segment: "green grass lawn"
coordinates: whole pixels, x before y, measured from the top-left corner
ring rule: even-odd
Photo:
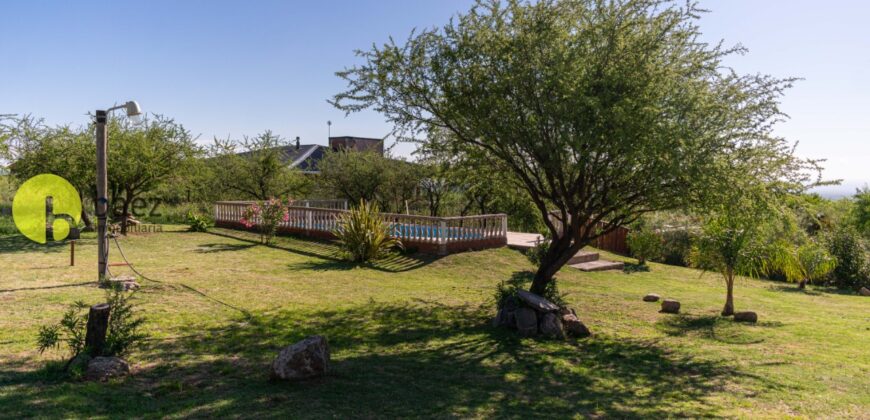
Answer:
[[[69,267],[67,246],[38,246],[18,237],[0,236],[0,417],[351,417],[573,417],[870,417],[870,299],[812,287],[804,294],[790,284],[740,278],[736,287],[736,309],[758,311],[759,325],[740,325],[717,316],[725,297],[721,278],[689,269],[653,264],[650,272],[583,273],[569,268],[558,274],[560,287],[595,336],[584,340],[559,342],[524,339],[489,327],[495,284],[517,272],[533,268],[522,255],[507,248],[439,257],[399,256],[367,268],[337,261],[333,245],[282,237],[273,248],[255,244],[253,235],[221,229],[211,233],[184,233],[169,227],[162,233],[132,235],[121,240],[127,255],[143,273],[161,283],[143,281],[138,297],[150,340],[129,357],[134,374],[125,380],[103,384],[62,380],[44,366],[65,356],[59,352],[36,353],[34,341],[38,326],[55,322],[75,299],[97,304],[105,293],[94,286],[96,252],[93,238],[78,241],[76,267]],[[268,365],[279,349],[312,333],[329,337],[334,365],[328,377],[301,383],[269,382]],[[658,314],[658,304],[640,301],[649,291],[682,301],[683,315]],[[113,247],[112,261],[121,261]]]

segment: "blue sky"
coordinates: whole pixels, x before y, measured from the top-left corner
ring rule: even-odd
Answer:
[[[415,27],[441,26],[454,14],[468,9],[470,0],[285,1],[26,1],[4,2],[0,9],[0,113],[31,113],[51,123],[85,124],[86,112],[130,99],[138,99],[144,110],[174,117],[207,143],[213,137],[252,135],[268,129],[290,138],[300,136],[304,143],[326,143],[328,119],[333,121],[332,134],[381,137],[391,130],[377,113],[361,113],[346,117],[326,103],[326,99],[345,86],[333,73],[356,62],[352,50],[383,42],[391,35],[401,40]],[[870,84],[864,75],[870,67],[870,27],[865,21],[870,12],[870,1],[705,0],[700,3],[713,12],[704,16],[701,23],[706,39],[745,44],[750,53],[728,61],[740,72],[804,77],[785,97],[782,109],[793,117],[777,131],[786,138],[800,141],[799,155],[828,159],[826,176],[845,179],[847,189],[870,182],[870,115]],[[400,145],[397,152],[408,155],[411,145]]]

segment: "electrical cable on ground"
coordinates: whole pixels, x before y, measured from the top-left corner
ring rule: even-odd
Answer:
[[[207,299],[242,313],[247,318],[251,318],[250,312],[244,309],[239,308],[207,295],[204,293],[194,288],[183,283],[176,283],[180,286]],[[152,279],[139,272],[127,258],[118,240],[116,235],[109,235],[114,241],[121,257],[132,271],[142,278],[149,281],[160,284],[172,284],[166,282]],[[114,276],[109,271],[110,276]],[[108,256],[108,248],[106,252]],[[109,261],[107,257],[105,261]]]

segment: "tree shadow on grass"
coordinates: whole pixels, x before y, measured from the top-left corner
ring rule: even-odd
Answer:
[[[0,404],[11,414],[55,411],[73,417],[109,414],[116,415],[264,417],[545,417],[596,416],[615,417],[707,417],[719,414],[714,398],[730,383],[745,377],[762,382],[762,386],[776,386],[719,361],[700,360],[666,348],[656,342],[598,336],[575,342],[537,341],[517,338],[512,332],[492,329],[488,324],[489,309],[463,306],[434,305],[426,302],[384,304],[372,302],[366,305],[309,312],[274,311],[208,329],[188,324],[175,339],[154,340],[132,360],[137,367],[129,380],[107,384],[52,384],[41,379],[38,372],[20,373],[7,362],[0,365]],[[334,358],[331,372],[324,378],[297,383],[270,382],[267,368],[279,349],[313,333],[328,337]]]
[[[638,272],[649,272],[650,270],[649,266],[645,264],[638,264],[627,262],[625,262],[623,268],[623,272],[627,274]]]
[[[706,315],[698,316],[681,314],[662,318],[656,325],[659,330],[671,336],[694,336],[729,344],[755,344],[763,342],[763,328],[769,328],[783,326],[777,322],[760,322],[754,325],[734,322],[733,319],[716,315]]]
[[[830,294],[843,295],[854,295],[855,293],[851,291],[828,286],[807,286],[807,288],[802,290],[795,284],[788,284],[786,285],[780,284],[769,286],[769,290],[797,294],[802,294],[810,296],[822,296]]]
[[[393,253],[383,259],[363,264],[359,264],[348,262],[343,258],[342,252],[335,241],[293,237],[290,241],[279,238],[276,242],[268,245],[261,244],[257,235],[224,229],[213,229],[208,232],[215,235],[248,243],[291,252],[297,254],[316,258],[321,261],[310,261],[298,264],[294,264],[291,268],[320,271],[329,270],[345,270],[353,268],[359,265],[385,272],[405,272],[426,266],[439,258],[433,255]]]
[[[37,243],[21,235],[6,235],[0,237],[0,254],[24,253],[35,252],[60,252],[70,247],[68,241],[50,241],[44,244]],[[76,242],[81,243],[87,241],[95,243],[95,240],[84,239],[80,239]]]
[[[256,246],[256,244],[238,244],[216,243],[208,243],[199,245],[195,252],[200,253],[215,253],[233,251],[239,251],[248,249]]]

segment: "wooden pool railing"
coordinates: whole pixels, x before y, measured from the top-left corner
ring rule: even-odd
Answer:
[[[469,250],[501,247],[507,245],[507,214],[495,214],[449,217],[438,217],[385,213],[381,213],[381,217],[390,227],[391,236],[401,240],[406,248],[415,248],[423,252],[435,253],[442,255]],[[288,233],[320,238],[334,238],[333,231],[338,227],[338,218],[349,210],[298,206],[287,206],[289,217],[288,221],[279,223],[278,229],[279,233]],[[238,229],[247,229],[240,221],[245,211],[254,201],[221,201],[215,203],[215,226]]]

